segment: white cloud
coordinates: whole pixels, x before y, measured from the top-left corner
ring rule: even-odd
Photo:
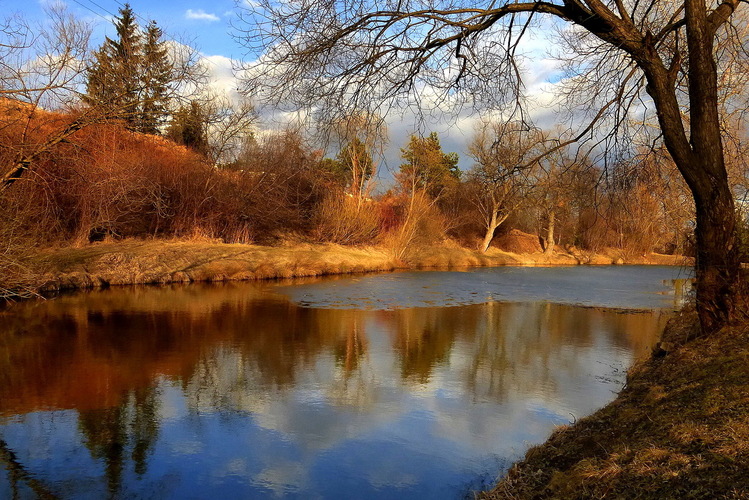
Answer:
[[[234,72],[233,67],[237,62],[227,57],[219,55],[203,55],[201,59],[201,64],[208,70],[209,82],[212,91],[219,95],[223,95],[235,101],[239,100],[239,95],[237,90],[240,85]]]
[[[184,16],[188,19],[193,20],[207,21],[212,22],[219,21],[220,19],[216,14],[208,13],[201,9],[193,10],[188,8]]]

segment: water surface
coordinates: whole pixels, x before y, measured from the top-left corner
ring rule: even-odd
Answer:
[[[466,271],[411,271],[335,279],[278,287],[278,291],[286,294],[295,302],[308,307],[386,309],[409,307],[465,305],[496,301],[525,302],[538,301],[587,306],[632,309],[646,309],[679,307],[692,274],[690,269],[671,266],[591,266],[523,267],[505,266],[493,268],[479,268]]]
[[[676,300],[671,279],[685,276],[676,268],[489,268],[465,273],[401,273],[309,281],[293,284],[240,284],[121,288],[71,295],[44,302],[18,304],[0,314],[0,498],[235,498],[281,497],[290,498],[456,498],[489,484],[531,445],[543,441],[555,427],[585,415],[613,399],[633,358],[648,352]]]

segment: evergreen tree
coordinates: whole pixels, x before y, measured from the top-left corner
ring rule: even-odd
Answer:
[[[143,33],[136,21],[135,15],[128,3],[119,10],[119,15],[115,21],[116,39],[106,38],[104,43],[96,53],[94,62],[87,72],[87,94],[83,101],[91,106],[99,108],[124,120],[130,129],[146,133],[157,134],[160,126],[168,117],[168,104],[170,91],[176,81],[174,67],[169,58],[166,45],[162,38],[163,33],[154,20],[150,22]]]
[[[174,66],[169,59],[165,43],[162,39],[163,33],[155,21],[151,21],[147,27],[143,49],[142,62],[143,70],[141,74],[142,82],[142,90],[140,98],[141,105],[138,130],[145,133],[157,134],[159,130],[159,126],[166,120],[168,113],[167,109],[169,92],[173,83]]]
[[[140,72],[142,64],[143,40],[133,12],[128,3],[119,10],[119,16],[115,22],[117,37],[113,39],[106,37],[105,42],[95,54],[95,61],[87,72],[87,94],[83,100],[88,104],[110,112],[117,110],[117,114],[132,126],[136,121],[141,85]]]
[[[328,179],[344,188],[348,185],[350,181],[342,164],[338,159],[334,159],[329,157],[324,157],[317,166]]]
[[[183,106],[174,114],[167,133],[168,136],[177,143],[183,145],[203,154],[207,154],[209,150],[208,138],[205,115],[200,105],[197,101],[192,101],[189,106]]]
[[[405,161],[400,167],[397,177],[402,184],[409,189],[424,189],[434,197],[438,196],[446,187],[459,179],[461,173],[458,167],[459,158],[456,152],[444,153],[436,132],[432,132],[429,136],[423,138],[412,134],[406,147],[402,149],[402,157]]]

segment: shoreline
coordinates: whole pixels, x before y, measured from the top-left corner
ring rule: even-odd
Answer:
[[[417,248],[406,253],[400,260],[392,252],[382,247],[349,247],[331,244],[299,244],[291,246],[265,246],[177,240],[126,240],[117,242],[101,242],[79,247],[40,250],[29,258],[40,277],[40,284],[35,287],[39,294],[67,290],[102,288],[121,285],[264,280],[406,270],[448,270],[502,266],[646,265],[692,265],[692,259],[680,256],[652,254],[627,258],[620,252],[610,250],[605,253],[516,254],[492,248],[486,254],[458,246],[437,246]]]
[[[626,385],[613,401],[593,414],[556,429],[545,442],[528,450],[523,459],[515,463],[491,491],[480,492],[477,497],[486,499],[675,498],[749,498],[749,338],[749,321],[730,326],[711,336],[696,338],[699,328],[695,311],[682,311],[668,323],[652,355],[629,368]]]

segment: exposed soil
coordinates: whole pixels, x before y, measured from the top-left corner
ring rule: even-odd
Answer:
[[[513,229],[508,232],[497,237],[493,241],[493,245],[505,251],[521,254],[539,253],[543,251],[538,236],[523,232],[517,229]]]

